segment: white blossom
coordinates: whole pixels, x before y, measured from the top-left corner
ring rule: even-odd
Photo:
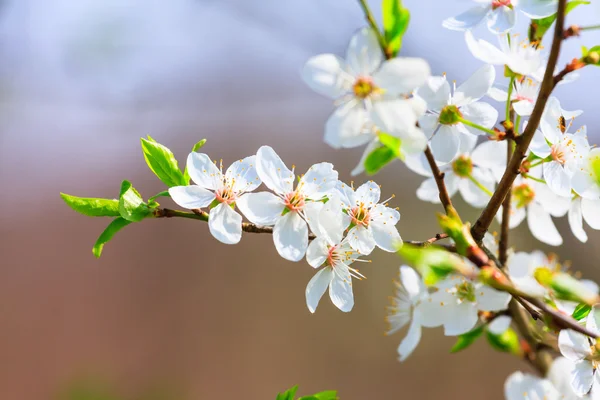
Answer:
[[[525,374],[519,371],[516,371],[507,378],[504,387],[505,398],[508,400],[558,400],[562,398],[556,389],[549,380],[537,377],[529,374]]]
[[[581,399],[596,400],[600,399],[600,393],[597,392],[582,396],[580,396],[576,393],[571,384],[571,378],[577,365],[576,362],[570,360],[564,357],[557,357],[553,362],[548,373],[547,377],[559,393],[561,397],[558,397],[562,400],[577,400]]]
[[[274,192],[249,193],[240,197],[237,204],[244,215],[253,223],[266,226],[274,225],[273,232],[273,239],[277,250],[282,257],[291,261],[299,261],[304,257],[308,244],[308,234],[307,215],[321,207],[321,202],[335,187],[338,178],[338,174],[330,163],[321,163],[311,166],[306,174],[302,176],[295,189],[294,187],[295,177],[294,170],[290,171],[273,149],[268,146],[263,146],[258,151],[256,157],[256,168],[259,176],[267,187]]]
[[[233,208],[244,193],[252,191],[262,184],[255,168],[256,161],[254,155],[235,162],[226,170],[225,174],[222,173],[222,162],[219,169],[206,154],[191,152],[187,160],[187,169],[191,179],[196,185],[170,187],[169,192],[170,196],[179,206],[189,209],[196,209],[211,206],[209,213],[209,230],[214,237],[225,244],[235,244],[240,241],[242,232],[242,217]]]
[[[529,116],[532,112],[537,99],[540,88],[540,84],[532,79],[523,77],[523,79],[515,80],[514,86],[511,95],[512,106],[516,113],[521,116]],[[491,88],[488,94],[490,97],[497,101],[506,102],[508,98],[508,91],[502,88],[496,86]]]

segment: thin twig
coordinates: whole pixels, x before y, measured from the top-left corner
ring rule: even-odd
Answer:
[[[488,229],[498,210],[511,188],[513,183],[520,171],[521,162],[525,157],[527,151],[534,134],[538,127],[548,99],[556,84],[553,75],[557,62],[562,42],[565,17],[566,0],[559,0],[556,23],[553,41],[544,76],[539,94],[525,131],[516,139],[517,143],[514,153],[496,190],[490,201],[472,228],[472,233],[475,240],[480,242]]]
[[[501,231],[499,243],[499,260],[501,265],[505,265],[508,257],[509,237],[512,195],[512,186],[504,199],[503,203]],[[509,163],[512,156],[512,140],[508,139],[506,142],[507,146],[507,164]],[[510,120],[513,120],[514,111],[511,106],[510,116]]]

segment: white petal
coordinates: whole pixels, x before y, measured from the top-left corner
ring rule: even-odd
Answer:
[[[357,74],[369,76],[380,66],[384,59],[383,54],[375,33],[371,28],[362,28],[352,37],[347,50],[346,57],[349,66],[355,74]]]
[[[557,162],[552,161],[543,164],[543,172],[546,183],[551,190],[559,196],[568,197],[571,192],[571,177],[565,168]]]
[[[460,141],[459,132],[454,127],[446,125],[441,125],[437,132],[431,140],[431,149],[434,156],[435,160],[445,164],[452,161],[458,152]]]
[[[576,198],[571,202],[571,206],[568,213],[568,221],[571,229],[575,237],[580,241],[584,243],[588,241],[588,237],[586,233],[583,228],[583,218],[581,204],[581,198]]]
[[[423,152],[427,146],[427,138],[425,134],[419,127],[414,126],[401,133],[393,133],[392,136],[398,137],[401,141],[401,153],[405,156],[413,154],[418,154]]]
[[[444,334],[447,336],[455,336],[463,334],[473,329],[478,319],[477,309],[474,303],[468,302],[465,302],[449,307],[446,310],[448,314],[444,326]]]
[[[488,103],[476,102],[464,106],[460,109],[465,119],[489,129],[493,128],[498,119],[498,111]],[[467,125],[463,125],[469,132],[475,135],[485,135],[486,133],[480,130]]]
[[[212,203],[215,199],[215,194],[212,192],[199,186],[193,185],[188,186],[177,186],[169,188],[169,193],[174,202],[180,206],[187,209],[196,209],[206,207]]]
[[[478,70],[466,81],[456,89],[452,99],[453,104],[459,107],[476,102],[487,94],[495,80],[496,74],[495,68],[491,65],[485,65]]]
[[[242,219],[241,215],[233,210],[230,206],[225,203],[221,203],[209,211],[209,229],[212,235],[218,240],[226,244],[236,244],[241,240],[242,230]]]
[[[431,169],[428,162],[426,156],[422,153],[410,155],[405,158],[405,163],[408,168],[412,171],[418,174],[427,177],[432,177]]]
[[[506,101],[508,97],[508,93],[505,87],[501,88],[497,86],[492,86],[494,87],[491,87],[487,94],[488,96],[497,101],[504,102]]]
[[[301,179],[298,187],[303,193],[307,197],[314,200],[320,200],[328,194],[333,191],[338,180],[338,172],[333,169],[333,165],[330,163],[322,162],[311,166],[307,172]]]
[[[592,174],[588,171],[584,169],[577,169],[574,173],[571,182],[574,191],[581,196],[585,198],[594,199],[600,198],[600,187],[594,180]]]
[[[305,220],[308,224],[310,230],[317,236],[325,238],[326,234],[323,233],[319,222],[320,218],[319,217],[324,205],[324,202],[307,202],[304,207],[303,211]]]
[[[505,315],[501,315],[494,319],[488,326],[488,330],[492,333],[496,335],[500,335],[504,333],[510,327],[511,321],[512,321],[510,317]]]
[[[532,101],[526,100],[520,100],[522,101],[513,102],[512,104],[515,111],[518,115],[523,116],[527,116],[531,115],[532,112],[534,107],[534,103]]]
[[[484,207],[489,202],[490,196],[484,191],[470,180],[465,178],[460,180],[459,187],[460,193],[467,203],[477,208]],[[494,187],[494,180],[492,176],[488,174],[484,174],[480,168],[473,168],[473,177],[484,187],[493,193]]]
[[[332,54],[323,54],[310,58],[306,63],[302,72],[302,77],[309,87],[318,93],[333,99],[337,99],[346,93],[347,88],[353,83],[348,81],[347,74],[344,73],[345,63],[338,57]]]
[[[558,344],[561,354],[570,360],[575,361],[582,360],[591,353],[589,341],[586,336],[578,332],[568,329],[564,329],[560,331],[558,338]]]
[[[355,197],[357,201],[365,205],[370,208],[375,206],[379,202],[380,196],[380,187],[376,183],[372,181],[368,181],[362,185],[356,190]]]
[[[486,17],[491,8],[489,4],[485,4],[471,8],[465,12],[454,17],[444,20],[442,25],[448,29],[462,31],[467,30],[473,28],[482,22]]]
[[[400,267],[400,281],[404,289],[407,293],[409,298],[414,305],[422,297],[427,293],[427,289],[424,284],[419,274],[412,268],[408,266],[404,265]]]
[[[397,99],[388,101],[379,101],[374,104],[372,109],[371,116],[374,123],[385,132],[401,138],[408,132],[412,132],[415,128],[417,120],[417,116],[410,102],[405,99]]]
[[[280,218],[285,206],[281,198],[269,192],[261,192],[257,193],[246,193],[236,200],[236,205],[245,217],[254,224],[263,225],[274,225],[278,218]]]
[[[328,253],[328,243],[326,239],[321,237],[318,237],[309,244],[306,254],[307,263],[313,267],[313,268],[317,268],[323,265],[327,259]]]
[[[409,328],[405,337],[401,342],[397,350],[399,355],[399,361],[403,362],[409,357],[419,344],[421,337],[421,325],[417,321],[413,320]]]
[[[587,224],[591,227],[596,230],[600,230],[600,200],[582,199],[582,208],[583,216]]]
[[[465,39],[468,47],[474,57],[486,63],[496,65],[503,65],[506,63],[507,59],[504,53],[499,49],[493,45],[486,41],[482,40],[477,40],[469,30],[465,34]]]
[[[351,277],[347,267],[344,265],[335,266],[336,270],[334,276],[329,288],[329,293],[331,300],[337,308],[344,312],[348,312],[352,310],[354,303],[352,288]]]
[[[418,58],[398,57],[384,62],[380,69],[373,74],[373,78],[375,85],[385,90],[387,95],[395,95],[408,94],[425,83],[430,75],[430,69],[429,65],[424,59]]]
[[[372,235],[368,229],[362,226],[355,226],[348,232],[347,236],[350,246],[361,254],[364,255],[369,255],[373,250],[376,244],[374,239]]]
[[[538,182],[531,182],[531,186],[535,193],[534,201],[542,206],[544,210],[554,217],[562,217],[567,213],[571,205],[571,197],[561,197],[556,194],[545,184]]]
[[[201,153],[191,152],[187,159],[187,169],[192,180],[195,183],[199,186],[207,189],[216,190],[220,188],[223,184],[221,172],[206,154]]]
[[[557,10],[558,0],[520,0],[519,5],[519,9],[529,17],[533,19],[545,18],[551,15],[556,14]]]
[[[507,154],[507,141],[496,141],[490,140],[482,143],[475,148],[471,155],[471,158],[474,164],[480,167],[491,169],[506,164]]]
[[[305,294],[307,306],[310,312],[313,313],[315,312],[319,302],[333,278],[333,272],[331,268],[327,267],[322,269],[316,273],[307,285]]]
[[[575,367],[572,373],[572,378],[571,385],[577,395],[582,396],[588,393],[591,389],[594,382],[594,369],[591,362],[586,360],[576,362]]]
[[[360,146],[372,140],[373,135],[368,128],[368,113],[360,103],[356,102],[348,102],[334,111],[327,121],[325,127],[325,134],[324,141],[334,148],[351,148]]]
[[[484,285],[476,286],[477,309],[484,311],[500,311],[506,309],[511,298],[510,294],[506,292],[502,292],[494,289]]]
[[[431,138],[438,127],[440,125],[438,119],[438,115],[434,114],[425,114],[419,118],[419,125],[426,136],[429,140]]]
[[[350,224],[350,217],[343,212],[341,200],[339,200],[339,196],[335,195],[325,204],[322,207],[319,213],[318,219],[321,235],[328,240],[331,245],[339,244],[342,240],[344,232]]]
[[[273,191],[279,194],[286,194],[293,191],[293,184],[295,177],[293,172],[289,170],[280,158],[270,146],[263,146],[257,151],[256,164],[258,175],[266,186]]]
[[[235,162],[226,170],[225,177],[227,182],[231,182],[233,190],[238,193],[249,192],[255,190],[262,182],[260,179],[256,170],[256,156],[250,156]]]
[[[492,32],[500,34],[505,33],[513,28],[515,24],[516,20],[516,13],[513,8],[505,7],[500,7],[491,13],[487,23],[488,27]]]
[[[390,223],[385,224],[378,222],[373,222],[370,227],[373,237],[378,247],[385,251],[392,252],[396,252],[402,244],[402,240],[399,233],[395,226]]]
[[[417,196],[420,200],[430,202],[436,204],[440,203],[439,193],[437,185],[434,179],[430,178],[422,182],[416,192]]]
[[[436,327],[441,326],[445,322],[447,313],[446,312],[446,307],[442,307],[438,301],[433,302],[433,299],[425,299],[416,307],[414,316],[415,322],[417,322],[421,325],[425,327]]]
[[[304,257],[308,244],[308,228],[306,223],[297,212],[289,212],[276,221],[273,231],[273,237],[276,248],[281,257],[291,261],[299,261]]]
[[[439,111],[448,104],[450,97],[450,86],[445,76],[433,76],[428,79],[426,83],[418,89],[417,93],[427,104],[427,108],[430,110]]]
[[[535,238],[545,243],[553,246],[557,246],[561,245],[563,241],[549,214],[543,210],[541,206],[535,203],[531,203],[528,207],[528,211],[527,220],[530,231]]]
[[[591,309],[591,310],[586,319],[586,328],[591,331],[595,332],[599,335],[600,329],[600,306],[596,305]]]

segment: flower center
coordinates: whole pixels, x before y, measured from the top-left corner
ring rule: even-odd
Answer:
[[[371,95],[376,89],[376,87],[370,77],[358,77],[353,86],[353,91],[356,97],[363,99]]]
[[[355,207],[350,210],[349,215],[351,217],[351,221],[353,225],[367,227],[369,223],[370,219],[370,215],[369,210],[364,204],[365,203],[360,203],[360,205]]]
[[[452,164],[452,168],[456,175],[462,178],[470,177],[473,169],[473,164],[470,158],[465,155],[460,155]]]
[[[236,193],[234,192],[231,185],[226,185],[221,188],[215,192],[217,202],[224,203],[230,205],[235,202],[235,201],[237,197]]]
[[[527,206],[532,202],[535,197],[535,193],[531,186],[526,183],[523,183],[513,188],[513,198],[517,208],[521,208]]]
[[[565,147],[560,144],[555,144],[551,146],[551,155],[552,159],[562,165],[564,165],[566,161]]]
[[[457,106],[453,105],[448,105],[443,108],[440,113],[439,118],[439,123],[445,125],[452,125],[456,124],[460,122],[460,118],[462,118],[462,114]]]
[[[511,0],[493,0],[492,3],[492,9],[494,10],[500,7],[504,7],[504,6],[508,7],[512,7]]]
[[[284,199],[284,203],[286,207],[289,211],[300,211],[304,208],[305,204],[305,196],[296,191],[287,194]]]
[[[457,291],[456,292],[457,295],[459,299],[463,301],[474,302],[476,301],[475,293],[475,289],[472,283],[467,281],[466,281],[461,284],[456,286]]]

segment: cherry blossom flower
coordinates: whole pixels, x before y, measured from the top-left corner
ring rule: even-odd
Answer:
[[[539,268],[546,267],[553,270],[560,269],[557,264],[555,259],[551,259],[540,251],[535,251],[531,253],[521,252],[517,252],[508,259],[507,266],[507,271],[510,278],[516,288],[532,296],[543,297],[547,296],[549,293],[548,289],[538,283],[534,275],[535,271]]]
[[[462,118],[488,129],[492,128],[496,123],[498,116],[497,110],[490,105],[478,101],[488,93],[495,79],[495,70],[493,66],[487,65],[478,70],[465,82],[456,89],[455,85],[452,91],[445,76],[430,77],[425,85],[418,89],[417,94],[427,103],[428,112],[419,119],[419,124],[431,142],[431,149],[436,160],[443,163],[450,162],[456,155],[460,147],[461,141],[469,140],[467,136],[486,134],[483,131],[463,123],[460,119]]]
[[[422,301],[426,301],[429,295],[427,289],[418,273],[412,268],[403,264],[400,268],[399,281],[395,283],[396,287],[396,291],[395,295],[392,299],[392,306],[388,308],[389,313],[386,319],[390,327],[386,333],[388,335],[392,334],[401,329],[410,323],[406,336],[401,342],[398,348],[399,359],[402,363],[415,350],[421,338],[421,326],[419,320],[419,313],[416,308]]]
[[[537,99],[540,87],[539,83],[530,78],[522,77],[524,78],[515,81],[513,90],[511,94],[511,100],[513,108],[518,115],[523,116],[529,116],[533,110],[535,103]],[[497,101],[506,102],[508,98],[508,92],[500,87],[492,87],[488,93],[490,97]]]
[[[306,254],[308,263],[314,268],[322,267],[309,282],[306,288],[306,302],[310,312],[314,313],[321,298],[329,287],[329,295],[331,300],[337,308],[344,312],[349,312],[353,308],[354,302],[352,287],[352,277],[360,279],[365,277],[357,270],[349,266],[361,255],[352,248],[347,239],[342,236],[346,224],[339,199],[335,197],[322,206],[317,216],[318,221],[313,224],[317,237],[310,244]]]
[[[585,158],[583,157],[578,169],[576,170],[572,179],[573,190],[584,199],[589,200],[596,200],[600,198],[600,186],[598,182],[600,182],[599,178],[594,170],[594,163],[599,162],[600,160],[600,148],[592,148]]]
[[[591,391],[596,392],[600,391],[600,376],[597,372],[600,365],[598,360],[599,352],[596,346],[596,340],[580,333],[569,329],[565,329],[560,331],[558,339],[558,344],[561,354],[568,359],[575,362],[575,366],[571,374],[571,385],[575,393],[579,396],[583,396],[587,394]],[[586,319],[586,328],[598,333],[598,323],[600,323],[600,309],[594,306]]]
[[[226,244],[235,244],[240,241],[242,232],[242,216],[233,209],[242,194],[255,190],[262,183],[255,170],[256,161],[254,155],[235,162],[226,170],[225,174],[222,173],[222,162],[219,169],[206,154],[191,152],[187,159],[187,169],[195,185],[170,187],[169,192],[170,196],[179,206],[189,209],[197,209],[210,206],[208,226],[211,233],[216,239]]]
[[[516,371],[507,378],[504,388],[505,398],[508,400],[556,400],[562,399],[560,394],[549,380],[537,377],[530,374],[525,374],[519,371]]]
[[[429,66],[424,59],[399,57],[386,61],[374,32],[369,28],[363,28],[353,36],[348,47],[345,61],[333,54],[322,54],[308,60],[303,71],[303,79],[315,91],[335,100],[338,107],[327,121],[325,129],[325,141],[334,148],[359,146],[370,142],[376,132],[373,123],[380,129],[403,140],[407,151],[423,151],[426,145],[426,140],[422,132],[416,125],[418,117],[425,112],[423,104],[414,98],[408,98],[412,91],[423,84],[430,74]]]
[[[513,73],[530,77],[538,72],[545,64],[545,58],[540,48],[537,48],[527,42],[519,42],[515,36],[509,39],[508,35],[498,35],[499,48],[486,41],[481,39],[476,39],[470,31],[465,32],[465,39],[468,47],[474,57],[488,64],[507,66]]]
[[[558,0],[475,0],[478,4],[465,12],[444,21],[443,26],[449,29],[462,31],[474,28],[485,20],[490,31],[497,33],[504,33],[510,30],[514,27],[516,20],[516,12],[517,8],[530,18],[543,18],[555,14],[557,10]]]
[[[510,294],[496,290],[479,282],[475,282],[461,275],[452,275],[435,285],[438,290],[431,294],[429,298],[418,305],[421,325],[427,327],[444,326],[444,332],[446,336],[454,336],[466,333],[475,327],[478,320],[478,311],[500,311],[506,309],[511,298]]]
[[[376,246],[388,252],[396,252],[402,244],[402,240],[396,226],[400,218],[399,212],[384,205],[389,199],[380,203],[380,187],[373,181],[367,182],[355,190],[351,187],[339,181],[336,187],[345,213],[349,218],[350,229],[347,234],[348,241],[353,249],[364,255],[370,254]]]
[[[491,322],[490,322],[487,328],[489,332],[495,335],[501,335],[505,333],[510,327],[512,321],[511,317],[505,315],[501,315],[497,317]]]
[[[482,207],[487,204],[495,185],[495,176],[502,174],[494,171],[502,171],[506,164],[506,142],[487,141],[481,144],[475,148],[476,136],[469,137],[466,141],[460,142],[463,148],[459,150],[459,155],[449,164],[441,165],[440,169],[445,175],[444,179],[449,195],[453,196],[458,190],[466,202],[475,207]],[[420,156],[407,157],[405,161],[407,166],[416,173],[429,177],[420,186],[417,191],[417,198],[436,204],[440,202],[438,189],[430,169],[424,156]]]
[[[567,400],[592,399],[596,400],[599,398],[598,393],[591,393],[580,397],[574,390],[571,384],[571,377],[574,372],[577,365],[576,363],[564,357],[557,357],[553,362],[548,373],[547,378],[553,385],[560,395],[560,400]]]
[[[306,174],[302,176],[296,188],[294,188],[295,175],[294,170],[290,171],[273,149],[268,146],[263,146],[258,151],[256,157],[256,168],[258,175],[267,187],[272,190],[275,194],[269,192],[249,193],[239,198],[237,205],[242,212],[251,222],[261,225],[274,225],[273,232],[273,239],[277,250],[282,257],[291,261],[299,261],[304,257],[308,244],[308,226],[306,222],[308,213],[321,207],[321,202],[335,187],[338,178],[338,174],[330,163],[321,163],[311,166]]]

